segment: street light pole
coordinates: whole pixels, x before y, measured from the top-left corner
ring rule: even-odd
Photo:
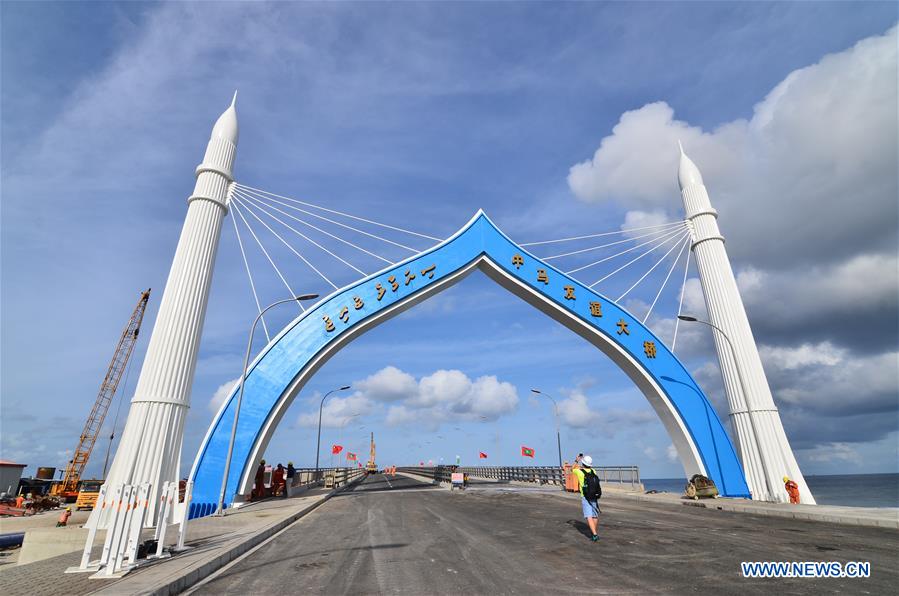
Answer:
[[[547,397],[552,401],[557,433],[557,441],[559,465],[560,470],[563,467],[561,450],[560,431],[560,426],[558,414],[558,409],[556,400],[548,394],[544,393],[537,389],[530,389],[533,393]]]
[[[237,430],[240,410],[246,382],[248,365],[255,328],[265,312],[274,307],[284,303],[310,300],[318,298],[318,294],[305,294],[274,302],[259,312],[254,321],[250,331],[243,367],[239,393],[234,416],[229,444],[217,507],[214,516],[224,516],[223,504],[225,497],[226,488]]]
[[[735,348],[730,338],[722,329],[710,322],[687,315],[678,315],[678,319],[687,322],[695,322],[707,325],[719,333],[726,341],[730,348],[741,389],[745,408],[750,421],[750,425],[756,445],[760,447],[759,437],[754,416],[749,401],[748,394],[737,357]],[[771,486],[766,463],[761,451],[759,449],[759,459],[761,463],[766,488],[768,492],[769,499],[774,499],[775,494]],[[731,413],[732,418],[735,413]]]
[[[336,389],[330,390],[324,395],[320,403],[320,407],[318,424],[317,443],[315,474],[315,481],[318,482],[320,449],[320,442],[322,418],[323,405],[328,396],[337,391],[341,391],[350,389],[350,385],[346,385]]]

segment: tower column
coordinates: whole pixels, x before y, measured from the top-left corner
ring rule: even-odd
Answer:
[[[153,525],[163,482],[179,480],[179,468],[185,419],[190,405],[190,396],[222,222],[228,210],[228,193],[238,137],[238,129],[235,106],[236,94],[231,104],[216,122],[202,163],[197,167],[195,190],[188,200],[187,213],[123,432],[106,482],[110,485],[152,483],[147,523]],[[89,523],[105,526],[101,508],[93,510]]]
[[[695,257],[710,322],[726,334],[730,344],[717,330],[713,332],[727,397],[732,425],[747,482],[754,499],[783,502],[789,501],[782,478],[787,475],[799,485],[802,503],[815,503],[797,463],[785,432],[767,380],[717,221],[717,212],[712,208],[707,190],[697,167],[682,150],[678,177],[687,218],[690,223],[693,238],[692,249]]]

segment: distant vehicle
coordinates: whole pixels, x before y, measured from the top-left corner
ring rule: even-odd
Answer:
[[[93,509],[97,501],[100,489],[104,481],[102,480],[83,480],[81,484],[75,504],[76,511],[83,509]]]

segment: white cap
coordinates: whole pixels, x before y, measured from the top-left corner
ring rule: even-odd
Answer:
[[[685,154],[680,141],[678,141],[680,152],[680,160],[678,172],[678,182],[681,190],[687,187],[695,185],[703,185],[703,180],[700,171],[693,161]]]
[[[587,455],[586,455],[582,458],[582,462],[586,465],[591,466],[593,461],[591,456]]]
[[[238,124],[235,105],[236,101],[237,91],[235,91],[231,104],[221,115],[216,122],[212,131],[212,137],[218,137],[229,141],[236,146],[238,142]]]

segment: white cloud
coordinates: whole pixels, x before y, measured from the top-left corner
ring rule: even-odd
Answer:
[[[594,425],[598,420],[598,414],[589,408],[586,395],[579,389],[571,392],[569,396],[558,403],[558,410],[561,420],[568,426],[574,428],[584,428]]]
[[[482,417],[493,420],[516,409],[519,401],[516,388],[512,384],[500,381],[494,376],[481,376],[473,381],[459,370],[439,370],[421,379],[418,385],[418,392],[408,400],[401,408],[391,409],[392,415],[388,414],[388,422],[398,423],[411,419],[413,410],[419,419],[439,416],[443,419],[469,419],[476,420]]]
[[[376,403],[371,399],[358,392],[348,397],[333,396],[325,402],[321,412],[321,423],[323,428],[339,428],[345,425],[355,416],[363,417],[371,415],[376,409]],[[298,426],[309,427],[317,427],[319,420],[318,410],[300,415],[297,421]]]
[[[615,408],[601,410],[591,408],[585,390],[588,385],[582,384],[579,388],[572,390],[565,399],[558,402],[558,410],[561,421],[569,427],[577,429],[591,428],[603,435],[609,437],[614,436],[618,432],[658,420],[655,413],[649,410],[635,410]]]
[[[415,378],[393,366],[387,366],[364,380],[355,383],[354,386],[372,399],[378,401],[396,401],[415,396],[418,390],[418,385]]]
[[[323,410],[322,419],[323,426],[340,426],[349,415],[356,413],[367,415],[378,411],[384,403],[389,404],[386,411],[386,423],[393,426],[416,423],[422,423],[431,426],[454,420],[479,420],[483,417],[493,421],[517,408],[519,399],[515,385],[500,381],[494,376],[482,376],[473,380],[460,370],[439,370],[418,380],[410,374],[390,365],[365,379],[352,384],[357,390],[352,396],[344,398],[336,397],[329,399]],[[318,424],[318,412],[309,412],[301,415],[297,422],[302,426],[314,426]]]
[[[625,236],[634,237],[649,234],[653,230],[639,229],[640,228],[658,227],[671,222],[671,218],[662,210],[657,209],[650,211],[634,210],[626,212],[624,221],[619,228],[623,231],[627,231]]]
[[[421,379],[418,395],[410,401],[415,405],[423,407],[434,406],[441,403],[453,404],[465,402],[472,388],[472,383],[465,374],[457,370],[439,370],[431,375]]]
[[[760,355],[766,367],[789,370],[816,365],[833,366],[843,361],[846,355],[846,351],[835,347],[829,342],[824,342],[817,344],[806,343],[794,348],[786,347],[760,346]]]
[[[241,377],[239,377],[221,384],[215,391],[207,404],[208,409],[212,412],[217,413],[225,401],[231,394],[236,386],[240,383]]]
[[[807,455],[807,460],[815,462],[833,462],[837,461],[855,464],[861,464],[862,460],[860,455],[856,449],[848,443],[842,442],[836,442],[823,445],[819,445]]]
[[[895,345],[896,314],[899,309],[899,260],[896,255],[860,254],[836,263],[809,267],[791,271],[767,271],[748,269],[741,271],[737,279],[745,305],[756,326],[769,336],[783,336],[786,340],[798,336],[806,338],[827,338],[836,343],[867,348]],[[855,329],[850,330],[841,325],[832,325],[837,321],[852,321]]]
[[[422,417],[421,411],[412,409],[402,405],[394,405],[389,407],[386,417],[386,423],[390,426],[398,426],[418,422]]]
[[[695,277],[691,277],[687,281],[684,287],[682,313],[704,318],[708,315],[701,283],[699,279]]]
[[[822,354],[815,354],[815,346],[806,346],[791,352],[784,352],[788,357],[784,360],[777,359],[778,351],[764,349],[766,370],[776,399],[783,404],[802,407],[806,412],[834,416],[867,413],[887,413],[896,409],[896,392],[899,385],[899,353],[891,352],[866,356],[855,355],[831,350],[825,345]]]
[[[673,444],[672,444],[667,447],[666,452],[666,456],[669,461],[675,463],[679,461],[679,456],[676,449]]]
[[[602,140],[592,159],[572,166],[567,181],[576,196],[585,201],[620,201],[630,208],[656,210],[680,209],[676,179],[679,138],[701,170],[715,207],[719,209],[729,248],[737,257],[751,256],[767,263],[782,264],[784,254],[811,261],[857,253],[859,246],[884,248],[884,242],[894,242],[896,234],[897,158],[897,28],[893,28],[884,35],[865,39],[845,51],[823,57],[818,63],[792,72],[755,106],[751,119],[736,119],[709,131],[674,118],[674,108],[661,101],[624,113],[610,135]]]

